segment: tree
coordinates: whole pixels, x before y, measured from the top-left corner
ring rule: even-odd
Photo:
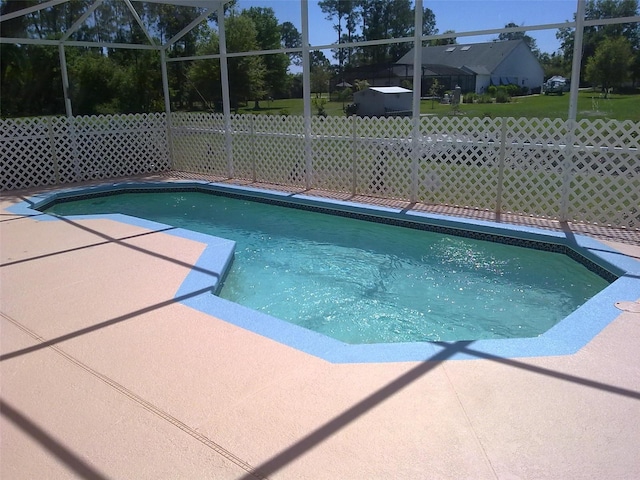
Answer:
[[[457,44],[457,39],[454,37],[448,37],[450,38],[435,39],[430,41],[429,44],[431,46],[454,45]],[[455,33],[455,31],[453,30],[447,30],[442,34],[448,34]]]
[[[327,19],[335,21],[334,28],[338,34],[337,43],[351,43],[359,41],[364,41],[406,37],[414,35],[414,8],[411,0],[321,0],[319,4],[323,12],[327,14]],[[348,47],[336,49],[332,52],[338,61],[340,72],[346,64],[355,67],[362,65],[384,63],[396,60],[410,50],[411,46],[409,42],[403,42],[386,45],[381,45],[369,47]],[[435,21],[435,16],[429,8],[424,8],[422,29],[424,35],[436,34]],[[360,35],[355,34],[359,31]]]
[[[310,80],[311,92],[316,94],[317,98],[321,93],[328,90],[329,81],[331,76],[330,62],[321,51],[312,51],[310,54],[310,63],[311,71]]]
[[[635,87],[637,83],[640,79],[640,49],[638,49],[635,53],[634,59],[631,68],[631,77],[634,87]]]
[[[265,69],[262,56],[246,56],[228,59],[228,79],[232,104],[237,107],[238,103],[261,99],[265,96],[264,83]],[[189,82],[209,108],[221,98],[221,84],[220,63],[216,60],[197,60],[190,68],[187,75]],[[247,15],[232,13],[226,21],[226,38],[228,50],[232,52],[253,51],[258,49],[257,32],[252,19]],[[218,34],[210,30],[204,40],[199,43],[197,52],[199,56],[219,53]]]
[[[256,40],[260,50],[268,50],[279,49],[281,46],[281,28],[272,8],[252,7],[247,10],[243,10],[242,14],[247,16],[253,21],[256,31]],[[289,66],[289,57],[285,54],[272,54],[261,57],[265,67],[264,82],[264,91],[270,96],[277,98],[282,98],[288,95],[288,83],[287,70]]]
[[[434,79],[429,89],[429,96],[431,97],[431,101],[432,109],[434,109],[434,103],[437,97],[438,98],[439,98],[442,87],[439,83],[437,79]]]
[[[585,75],[587,80],[591,82],[594,86],[600,85],[604,92],[608,93],[609,88],[620,85],[629,77],[630,67],[633,61],[633,57],[631,47],[629,41],[623,37],[618,37],[614,38],[608,38],[601,42],[593,56],[589,58],[587,62]]]
[[[176,5],[151,2],[147,5],[146,16],[146,21],[154,27],[150,30],[156,32],[162,42],[172,39],[187,25],[197,18],[198,12],[193,9],[186,9]],[[169,84],[172,91],[173,100],[178,102],[177,108],[181,109],[185,108],[190,109],[196,97],[190,94],[190,89],[187,83],[187,64],[183,62],[176,62],[169,71]],[[198,44],[208,32],[208,28],[205,22],[201,24],[180,38],[168,48],[167,53],[168,57],[191,56],[196,54]]]
[[[589,58],[594,55],[598,46],[605,38],[623,36],[628,40],[635,51],[640,50],[640,26],[637,22],[626,24],[604,25],[585,27],[583,41],[581,72],[583,76]],[[638,0],[587,0],[585,7],[585,19],[591,20],[633,16],[638,15]],[[568,28],[560,28],[556,33],[556,37],[561,43],[560,51],[565,59],[570,65],[573,59],[574,37],[574,29]]]
[[[65,110],[64,105],[58,51],[56,47],[36,45],[8,45],[2,44],[0,49],[2,62],[1,107],[1,115],[11,117],[39,115],[56,115],[63,114]]]
[[[410,0],[360,0],[358,4],[361,11],[360,17],[362,21],[362,40],[376,40],[394,38],[409,37],[414,35],[415,25],[414,21],[415,15]],[[411,49],[411,42],[404,42],[359,49],[360,65],[385,63],[395,61]],[[422,35],[429,35],[437,33],[435,26],[435,16],[431,10],[425,7],[423,13]]]
[[[285,22],[280,25],[281,43],[283,48],[301,48],[302,44],[302,39],[301,35],[293,23],[289,22]],[[299,67],[302,63],[301,53],[289,53],[290,62]]]
[[[351,39],[352,35],[355,30],[355,21],[356,15],[354,12],[354,8],[356,3],[352,0],[321,0],[318,4],[320,7],[322,12],[326,14],[326,19],[331,20],[335,18],[338,22],[333,26],[337,33],[337,43],[341,42],[343,38],[342,29],[342,22],[343,18],[347,18],[348,29],[347,40]],[[336,53],[340,68],[342,68],[344,61],[344,56],[342,50],[338,50]]]
[[[72,102],[74,106],[74,114],[89,115],[104,113],[118,113],[117,100],[118,87],[121,79],[122,72],[116,69],[114,62],[100,52],[95,51],[76,57],[70,66],[70,77],[74,79],[72,91]]]
[[[498,37],[498,41],[523,40],[534,54],[537,57],[539,57],[541,53],[538,48],[535,39],[528,35],[527,36],[525,31],[518,31],[516,32],[504,32],[500,33]],[[512,22],[506,24],[504,28],[516,28],[520,26],[516,24]]]
[[[555,76],[561,76],[566,77],[570,75],[571,69],[571,64],[567,62],[561,54],[555,53],[541,53],[539,57],[539,61],[544,71],[544,77],[549,78]]]

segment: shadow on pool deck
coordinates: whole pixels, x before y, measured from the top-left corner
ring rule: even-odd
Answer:
[[[587,476],[632,479],[640,466],[635,450],[640,414],[640,374],[637,367],[635,340],[640,332],[640,314],[624,314],[580,352],[571,356],[513,360],[476,351],[472,342],[441,343],[442,351],[424,361],[400,364],[332,365],[186,308],[170,295],[187,270],[193,267],[200,251],[187,240],[167,240],[166,232],[142,232],[135,228],[80,221],[53,228],[52,222],[3,221],[1,280],[2,320],[2,393],[0,417],[4,419],[1,476],[11,478],[74,476],[84,478],[282,478],[463,478],[583,478]],[[145,286],[114,304],[113,295],[130,290],[136,272],[148,272],[139,278],[162,278],[162,284]],[[93,271],[101,278],[113,271],[119,275],[83,289],[82,276],[51,268]],[[106,290],[86,299],[83,294],[115,280],[124,284],[114,294]],[[446,362],[460,352],[480,360]],[[82,306],[75,319],[64,315]],[[640,256],[638,248],[630,256]]]

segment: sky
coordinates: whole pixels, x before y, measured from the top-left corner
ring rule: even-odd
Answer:
[[[459,32],[501,28],[511,22],[525,26],[530,25],[560,23],[573,20],[573,15],[577,7],[577,0],[423,0],[423,5],[434,12],[436,20],[436,27],[441,34],[447,30],[454,30]],[[309,0],[309,30],[310,42],[312,46],[324,45],[337,42],[337,35],[332,27],[333,22],[325,19],[326,15],[321,12],[317,0]],[[280,22],[290,21],[301,31],[299,0],[239,0],[238,5],[239,9],[248,8],[252,6],[271,7]],[[561,47],[555,36],[557,29],[550,30],[527,32],[527,34],[536,39],[537,45],[542,52],[551,53],[555,52]],[[498,35],[493,35],[486,37],[460,37],[457,43],[474,43],[492,41]]]

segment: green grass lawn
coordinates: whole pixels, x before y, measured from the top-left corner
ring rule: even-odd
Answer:
[[[485,116],[498,117],[556,118],[567,119],[569,103],[569,93],[560,96],[554,95],[550,96],[540,95],[513,98],[510,104],[461,104],[460,109],[461,114],[470,117],[481,117]],[[599,93],[591,90],[583,90],[579,92],[578,111],[578,119],[590,118],[595,119],[608,119],[640,121],[640,94],[612,94],[609,99],[599,98]],[[239,109],[238,113],[268,114],[275,115],[286,112],[290,115],[303,115],[303,104],[302,99],[282,99],[284,100],[260,101],[260,109],[256,110],[253,103]],[[421,113],[445,116],[452,114],[452,107],[425,100],[421,102]],[[326,102],[325,109],[328,116],[344,116],[343,102]],[[317,108],[312,104],[312,114],[317,115]]]

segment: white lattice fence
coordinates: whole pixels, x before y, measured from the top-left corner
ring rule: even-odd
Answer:
[[[628,121],[583,120],[577,124],[557,119],[502,119],[454,117],[422,117],[416,138],[410,118],[313,117],[306,133],[303,117],[232,115],[227,126],[223,115],[176,113],[171,116],[171,135],[168,143],[165,114],[62,118],[55,117],[0,120],[0,188],[8,190],[166,171],[170,168],[169,148],[171,144],[172,167],[177,170],[337,191],[460,206],[640,229],[640,124]]]
[[[418,176],[418,192],[417,199],[425,203],[468,206],[492,210],[496,208],[498,188],[498,164],[497,157],[500,135],[498,120],[479,118],[453,117],[423,117],[421,123],[420,162]]]
[[[76,117],[69,123],[69,135],[71,139],[76,175],[76,180],[103,179],[131,176],[169,170],[169,161],[165,114],[137,114],[135,115],[120,115]]]
[[[597,120],[598,121],[583,121],[579,122],[575,137],[575,155],[569,183],[570,191],[568,201],[568,216],[575,221],[640,228],[640,128],[638,123],[629,121],[622,122]]]
[[[345,117],[334,118],[313,117],[312,122],[313,141],[312,141],[313,185],[317,188],[339,192],[353,192],[355,188],[355,179],[354,175],[356,160],[354,153],[355,123],[356,117],[349,118]]]
[[[0,144],[0,182],[1,190],[7,190],[27,188],[35,186],[58,184],[57,166],[55,158],[50,118],[19,118],[0,120],[1,131]]]
[[[259,181],[284,185],[305,186],[307,175],[304,150],[305,145],[304,132],[304,119],[300,116],[281,116],[259,115],[254,122],[254,140],[253,147],[256,176]]]
[[[233,156],[233,177],[246,180],[257,181],[256,162],[256,154],[255,115],[231,115],[233,138],[232,148]]]
[[[389,117],[387,118],[356,118],[355,165],[355,193],[376,196],[404,199],[409,199],[411,195],[411,179],[412,167],[411,144],[411,120],[405,117]]]
[[[219,114],[191,113],[173,113],[171,119],[171,145],[173,160],[173,168],[177,170],[202,174],[228,176],[227,157],[226,153],[224,117]]]
[[[123,177],[170,170],[167,142],[165,114],[139,114],[133,115],[94,116],[68,118],[64,117],[31,118],[0,120],[1,190],[7,190],[76,182],[91,179],[102,179]]]
[[[504,139],[504,159],[502,172],[500,206],[502,212],[509,212],[553,218],[561,218],[563,173],[569,166],[566,162],[571,160],[565,155],[568,130],[565,120],[503,118],[499,121],[506,123],[500,127],[506,129]]]

